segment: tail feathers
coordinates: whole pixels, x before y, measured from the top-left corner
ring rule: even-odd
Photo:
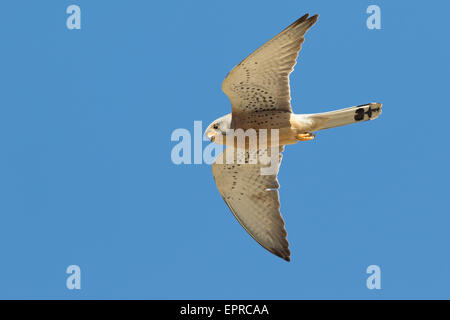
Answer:
[[[314,131],[337,127],[359,122],[376,119],[382,112],[382,103],[370,103],[368,104],[362,105],[338,110],[329,112],[314,114],[309,115],[309,118],[313,121],[314,125]]]

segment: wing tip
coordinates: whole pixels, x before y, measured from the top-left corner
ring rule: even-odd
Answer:
[[[309,16],[309,13],[307,13],[305,14],[298,19],[297,18],[297,22],[301,22],[306,20]]]
[[[301,23],[305,21],[309,21],[310,23],[314,23],[318,20],[319,16],[319,14],[314,14],[313,16],[309,16],[309,13],[307,13],[305,14],[294,22],[294,24],[297,24]]]
[[[309,17],[309,13],[307,13],[295,21],[284,30],[284,31],[289,30],[295,28],[299,28],[304,31],[303,32],[303,36],[307,31],[307,30],[313,26],[317,21],[319,16],[318,14],[312,15],[314,16]]]
[[[318,21],[319,15],[320,14],[316,14],[307,19],[308,22],[310,23],[307,23],[311,26],[315,24]]]
[[[281,248],[265,248],[269,251],[275,255],[288,262],[290,262],[290,254],[289,245],[287,242],[287,246],[285,246]]]
[[[291,261],[290,257],[290,253],[288,249],[287,252],[281,253],[283,252],[273,252],[274,254],[287,262],[290,262]]]

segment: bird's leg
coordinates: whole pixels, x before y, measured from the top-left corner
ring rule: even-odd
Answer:
[[[297,134],[296,139],[302,141],[306,141],[313,140],[315,138],[316,134],[309,133],[305,133],[303,134]]]

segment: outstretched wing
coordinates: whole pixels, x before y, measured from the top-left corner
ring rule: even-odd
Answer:
[[[290,262],[289,244],[286,238],[287,234],[285,228],[283,219],[280,212],[280,206],[278,189],[279,185],[277,178],[278,171],[282,156],[283,147],[280,147],[274,162],[275,165],[271,175],[261,175],[261,168],[266,168],[270,165],[262,165],[260,161],[252,164],[262,155],[267,155],[267,150],[258,150],[250,151],[242,149],[237,150],[229,147],[218,157],[212,166],[213,174],[218,188],[223,198],[234,215],[239,222],[244,228],[260,245],[274,254]],[[227,155],[231,152],[233,153],[230,158],[232,163],[227,163]],[[242,158],[240,158],[242,163],[238,163],[238,152],[241,152]]]
[[[222,89],[229,98],[232,105],[232,113],[277,110],[291,112],[290,99],[289,75],[292,71],[304,40],[304,35],[318,19],[318,14],[308,18],[308,14],[306,14],[259,48],[235,67],[231,71],[223,82]]]

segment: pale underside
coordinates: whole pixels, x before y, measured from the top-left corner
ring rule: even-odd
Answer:
[[[249,163],[251,158],[255,160],[260,157],[262,153],[267,153],[267,149],[261,150],[254,150],[236,149],[229,147],[218,157],[212,167],[213,174],[219,190],[223,198],[238,221],[253,238],[265,248],[271,252],[289,261],[289,245],[286,238],[287,233],[284,226],[284,222],[280,213],[280,207],[277,175],[282,156],[283,147],[280,147],[278,153],[278,161],[274,174],[268,175],[261,175],[261,169],[264,165],[260,163]],[[243,152],[245,159],[244,163],[238,163],[237,158],[237,152]],[[234,162],[229,164],[226,163],[227,154],[231,152],[233,153]]]
[[[244,129],[262,127],[269,128],[279,128],[288,127],[291,113],[289,79],[289,75],[292,71],[303,42],[305,33],[317,20],[317,15],[309,18],[306,14],[254,52],[234,68],[227,76],[222,85],[222,89],[230,99],[232,106],[232,121],[234,129],[240,128]],[[253,238],[266,249],[286,260],[290,260],[289,244],[286,238],[286,232],[283,219],[280,212],[277,173],[272,175],[261,175],[261,164],[252,164],[248,163],[238,164],[220,164],[228,149],[218,158],[212,167],[214,177],[220,193],[238,221]],[[247,151],[247,159],[255,152],[262,153],[266,150],[253,151]],[[281,162],[281,145],[279,157]],[[279,115],[271,118],[271,114]]]

